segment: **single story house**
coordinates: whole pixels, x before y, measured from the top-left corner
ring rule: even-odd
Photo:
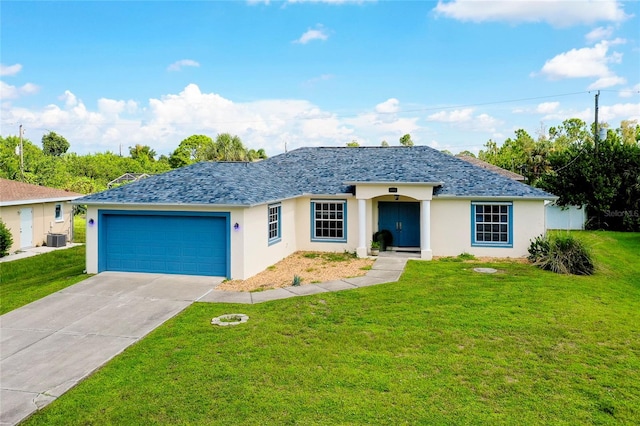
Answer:
[[[10,252],[31,247],[45,245],[49,234],[65,234],[67,242],[71,240],[73,217],[70,201],[82,196],[82,194],[0,178],[0,217],[12,234],[13,242]]]
[[[235,279],[246,279],[298,250],[329,251],[356,251],[359,256],[367,255],[373,235],[378,230],[389,230],[393,236],[392,249],[417,251],[424,260],[439,256],[454,256],[466,252],[477,256],[510,257],[526,256],[530,240],[545,232],[545,201],[556,199],[553,195],[425,146],[408,147],[301,148],[258,162],[202,162],[79,199],[73,203],[87,205],[87,272],[94,273],[112,270],[222,276]]]

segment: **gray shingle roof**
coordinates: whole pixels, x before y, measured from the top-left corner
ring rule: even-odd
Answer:
[[[434,191],[434,196],[471,197],[498,197],[552,199],[556,197],[545,192],[484,169],[426,146],[413,147],[301,148],[256,163],[216,162],[202,162],[76,200],[78,204],[126,203],[131,204],[193,204],[254,205],[308,194],[312,195],[352,193],[353,187],[347,182],[429,183],[442,182]]]

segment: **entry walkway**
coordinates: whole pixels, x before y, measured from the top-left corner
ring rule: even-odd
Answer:
[[[14,425],[53,401],[131,345],[196,301],[222,303],[257,303],[293,297],[362,287],[397,281],[402,273],[409,256],[380,256],[365,276],[251,293],[214,290],[223,278],[191,276],[112,272],[104,272],[4,315],[0,317],[0,425]]]

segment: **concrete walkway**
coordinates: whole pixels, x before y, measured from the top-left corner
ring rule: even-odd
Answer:
[[[76,243],[68,243],[64,246],[60,247],[52,247],[44,246],[27,248],[1,258],[0,259],[0,263],[12,261],[34,256],[52,251],[66,249],[78,246],[84,244]]]
[[[223,278],[153,274],[104,272],[4,315],[0,317],[0,425],[14,425],[51,402],[131,345],[196,301],[222,303],[243,303],[250,304],[306,295],[356,288],[398,281],[410,256],[399,257],[379,257],[366,276],[251,293],[213,290]]]

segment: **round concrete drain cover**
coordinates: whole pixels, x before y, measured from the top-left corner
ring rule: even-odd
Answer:
[[[497,270],[493,268],[474,268],[474,271],[479,273],[483,273],[492,274],[497,272]]]
[[[226,315],[222,315],[218,317],[213,318],[211,322],[212,325],[225,326],[231,326],[241,324],[247,322],[249,318],[246,314],[227,314]]]

